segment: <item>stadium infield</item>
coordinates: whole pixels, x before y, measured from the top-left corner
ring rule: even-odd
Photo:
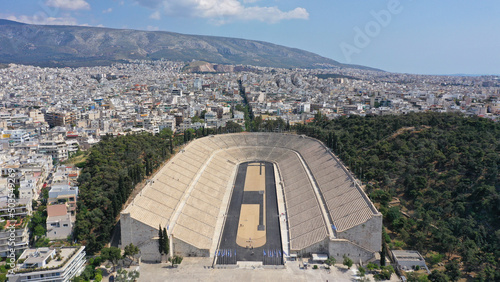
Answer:
[[[268,162],[247,162],[239,165],[222,236],[219,247],[216,252],[217,258],[217,264],[235,264],[239,261],[250,261],[261,262],[265,265],[278,265],[283,264],[282,255],[282,250],[276,192],[276,187],[273,164]]]

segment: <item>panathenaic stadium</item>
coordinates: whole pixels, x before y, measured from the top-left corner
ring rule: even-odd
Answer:
[[[120,244],[122,248],[131,243],[139,247],[143,261],[155,262],[161,260],[158,245],[158,226],[167,227],[171,245],[170,253],[185,256],[212,257],[217,264],[231,264],[241,260],[261,261],[265,264],[281,264],[291,256],[307,256],[313,253],[327,254],[341,260],[345,253],[356,262],[373,260],[381,248],[382,217],[352,175],[326,146],[318,140],[299,135],[275,133],[241,133],[210,136],[197,139],[188,144],[151,178],[143,189],[121,213],[120,223],[121,239]]]

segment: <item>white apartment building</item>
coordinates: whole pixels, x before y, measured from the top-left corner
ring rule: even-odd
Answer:
[[[25,130],[18,129],[16,130],[5,130],[3,131],[3,135],[8,135],[11,142],[11,145],[14,146],[26,142],[24,141],[29,141],[30,137],[29,133]]]
[[[13,270],[14,274],[8,274],[7,276],[10,282],[27,282],[31,281],[44,282],[52,281],[57,282],[65,282],[69,281],[76,276],[80,275],[83,271],[85,267],[85,246],[80,247],[72,247],[56,249],[44,248],[32,249],[28,249],[23,252],[19,258],[24,260],[23,264],[18,264]]]
[[[36,178],[31,178],[29,179],[22,180],[20,181],[19,194],[19,198],[22,199],[37,200],[39,195],[38,193],[37,180]]]
[[[29,116],[32,120],[34,123],[39,122],[45,122],[44,114],[41,111],[37,110],[33,110],[29,112]]]
[[[47,214],[48,216],[46,221],[47,237],[52,240],[61,239],[65,239],[71,234],[72,230],[72,222],[70,213],[68,212],[68,208],[66,204],[58,204],[56,205],[51,205],[47,206]]]
[[[65,141],[61,136],[58,137],[53,139],[45,140],[40,141],[39,146],[39,153],[51,156],[53,160],[59,161],[63,161],[67,159],[68,159],[68,146]]]
[[[28,248],[29,238],[27,216],[31,215],[32,207],[32,199],[18,199],[15,203],[14,212],[8,209],[12,209],[9,205],[9,198],[3,195],[0,199],[0,221],[5,223],[4,227],[0,229],[0,256],[4,257],[9,254],[9,249],[13,247],[17,250],[22,250]],[[12,238],[14,238],[14,246],[12,246]],[[8,227],[13,226],[13,229]]]
[[[73,139],[74,140],[69,140],[65,141],[65,142],[67,146],[68,156],[70,156],[74,154],[78,151],[79,147],[79,145],[78,141]]]

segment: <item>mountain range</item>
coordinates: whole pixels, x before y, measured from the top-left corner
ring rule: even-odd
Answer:
[[[200,60],[216,64],[243,65],[288,68],[323,68],[340,67],[345,68],[374,69],[362,66],[342,64],[334,60],[303,50],[278,45],[266,42],[224,37],[196,35],[191,35],[162,31],[147,31],[80,26],[44,25],[33,25],[0,19],[0,63],[9,63],[28,64],[42,66],[68,66],[72,67],[85,66],[103,65],[137,59],[164,59],[178,61],[187,61]]]

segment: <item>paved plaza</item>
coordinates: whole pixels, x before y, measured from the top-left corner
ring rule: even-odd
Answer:
[[[312,263],[307,269],[303,269],[300,261],[287,262],[286,267],[281,266],[255,267],[249,265],[236,268],[228,266],[220,266],[220,268],[211,269],[212,259],[188,257],[183,260],[182,264],[172,269],[168,263],[154,264],[149,264],[141,263],[140,268],[140,282],[177,281],[201,281],[205,282],[232,281],[244,282],[249,281],[311,281],[356,281],[360,278],[356,274],[358,269],[354,265],[349,271],[344,265],[338,265],[328,270],[319,265],[320,269],[312,270]],[[394,273],[390,281],[400,281]],[[372,275],[367,275],[370,281],[374,281]]]

